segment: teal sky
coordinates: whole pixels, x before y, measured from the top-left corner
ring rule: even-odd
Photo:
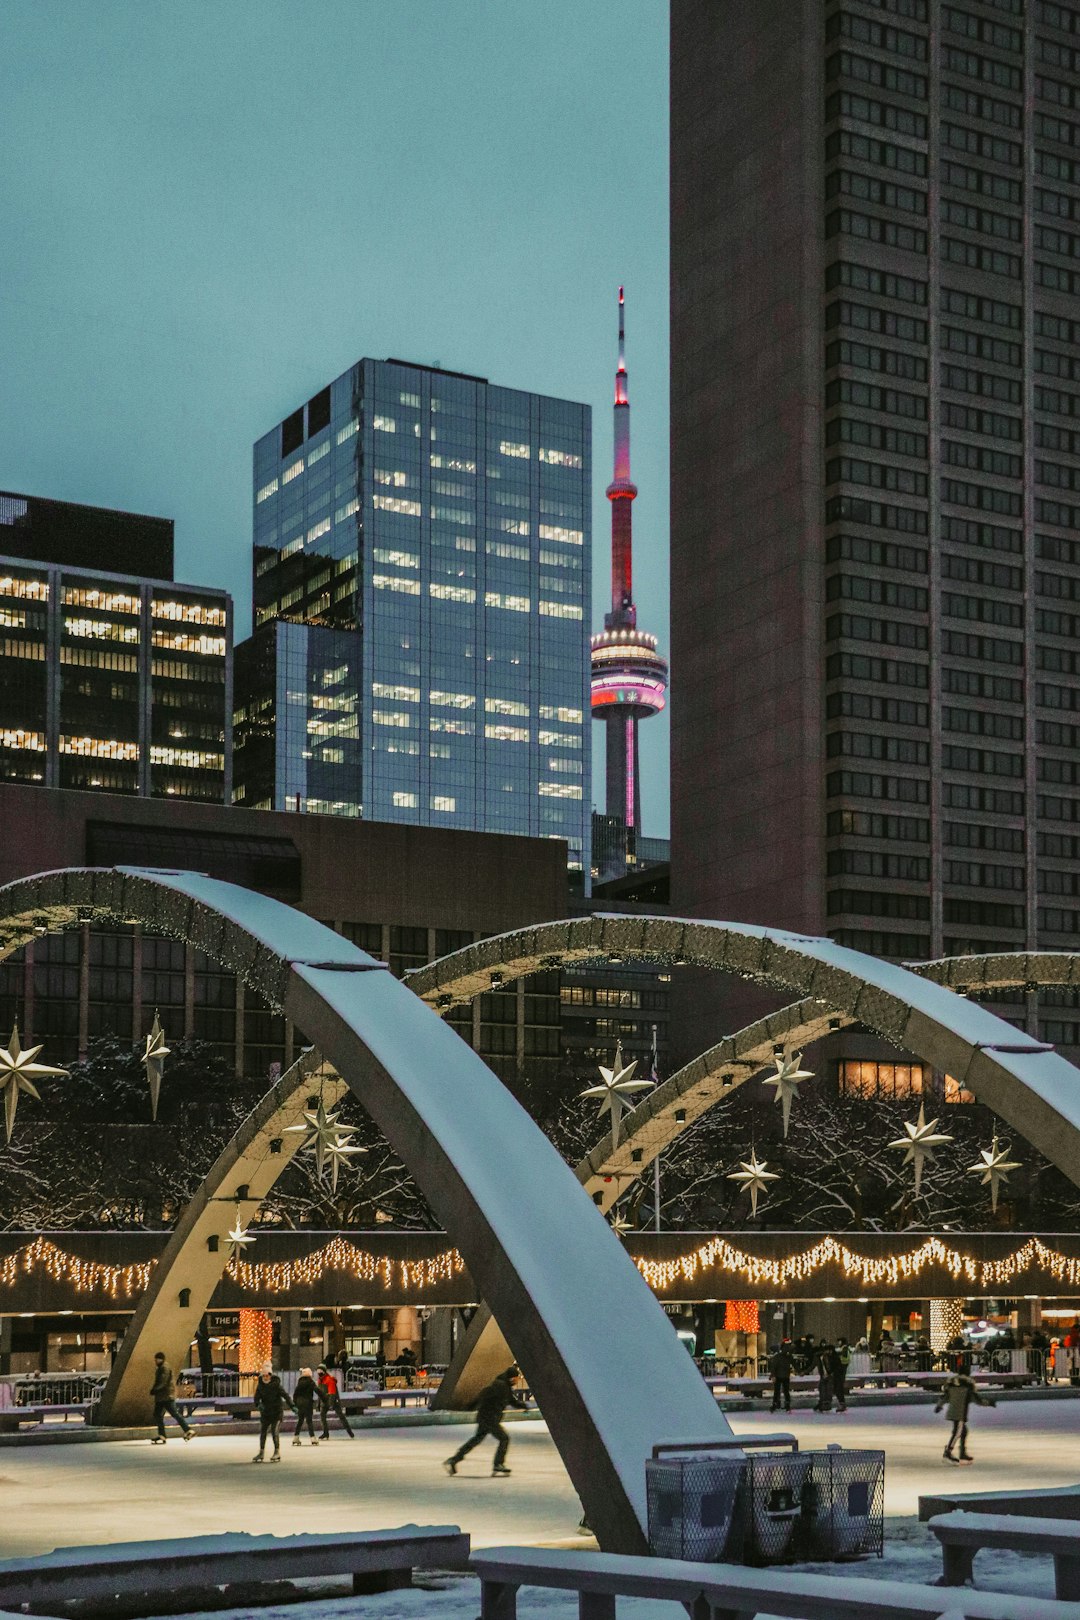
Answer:
[[[594,628],[601,623],[609,589],[607,504],[618,283],[626,282],[633,429],[636,589],[641,624],[667,640],[667,6],[656,0],[94,0],[0,0],[0,488],[173,516],[177,526],[177,577],[231,589],[242,636],[249,627],[250,471],[252,441],[361,355],[398,356],[484,375],[501,384],[589,401],[594,407]],[[668,832],[667,717],[642,727],[645,832]]]

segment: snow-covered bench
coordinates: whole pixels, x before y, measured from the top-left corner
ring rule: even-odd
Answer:
[[[174,1597],[178,1589],[194,1592],[236,1583],[250,1584],[313,1577],[351,1576],[355,1592],[371,1592],[409,1585],[413,1569],[467,1567],[471,1539],[456,1526],[407,1526],[386,1531],[298,1535],[279,1537],[238,1532],[212,1536],[66,1548],[34,1557],[0,1560],[0,1604],[17,1611],[21,1605],[55,1612],[57,1606],[74,1600],[103,1600],[145,1594]]]
[[[751,1620],[759,1614],[795,1620],[1020,1620],[1078,1620],[1075,1603],[967,1590],[961,1596],[947,1593],[939,1587],[860,1577],[806,1574],[791,1570],[758,1570],[740,1566],[599,1553],[554,1551],[508,1546],[474,1553],[471,1566],[481,1579],[481,1620],[517,1620],[516,1598],[519,1587],[546,1587],[578,1592],[580,1620],[615,1620],[618,1597],[637,1597],[682,1602],[694,1620]]]
[[[942,1545],[944,1571],[943,1585],[958,1586],[973,1579],[974,1557],[979,1550],[991,1548],[1050,1555],[1054,1560],[1056,1598],[1075,1601],[1080,1599],[1080,1523],[1054,1518],[1038,1518],[957,1510],[931,1519],[928,1526]]]

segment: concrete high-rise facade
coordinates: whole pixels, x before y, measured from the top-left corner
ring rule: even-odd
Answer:
[[[566,839],[571,867],[588,871],[590,523],[591,426],[588,406],[488,384],[486,379],[390,360],[363,359],[259,440],[254,451],[254,616],[259,653],[241,650],[238,681],[237,802],[256,807],[309,810],[383,820]]]
[[[672,899],[675,909],[827,933],[857,948],[907,960],[969,950],[1075,947],[1080,927],[1080,369],[1080,6],[1037,0],[759,0],[672,0],[672,655],[681,675],[673,717]],[[1075,1044],[1076,1024],[1044,1005],[1044,1034]]]

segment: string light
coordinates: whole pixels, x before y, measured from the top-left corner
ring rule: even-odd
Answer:
[[[239,1315],[238,1363],[241,1372],[259,1372],[271,1362],[272,1354],[273,1326],[271,1318],[263,1311],[251,1308],[240,1308]]]
[[[736,1300],[738,1301],[727,1301],[725,1305],[724,1330],[747,1334],[757,1334],[760,1330],[759,1308],[756,1301]]]
[[[45,1237],[39,1235],[29,1244],[0,1260],[0,1287],[15,1287],[22,1276],[43,1268],[54,1282],[71,1284],[77,1292],[104,1292],[113,1298],[138,1296],[145,1291],[155,1264],[153,1260],[121,1266],[107,1264],[66,1253]]]
[[[1045,1273],[1055,1282],[1080,1290],[1080,1255],[1065,1255],[1033,1236],[1007,1256],[990,1260],[956,1249],[935,1235],[904,1253],[877,1257],[861,1254],[830,1234],[801,1252],[778,1258],[752,1255],[719,1236],[670,1260],[632,1256],[645,1281],[657,1292],[667,1292],[677,1283],[693,1283],[704,1270],[723,1273],[772,1292],[805,1282],[827,1267],[837,1267],[865,1288],[900,1287],[930,1269],[944,1269],[954,1281],[967,1283],[972,1294],[1000,1291],[1029,1269]],[[388,1291],[419,1292],[465,1275],[465,1261],[455,1248],[418,1260],[402,1260],[364,1250],[343,1237],[337,1236],[305,1257],[268,1263],[249,1261],[237,1253],[230,1259],[224,1274],[247,1292],[275,1294],[319,1284],[328,1273],[344,1273],[365,1284],[379,1283]],[[112,1298],[137,1298],[148,1286],[156,1261],[148,1260],[119,1267],[67,1253],[40,1235],[20,1249],[0,1259],[0,1289],[16,1287],[22,1277],[43,1269],[54,1283],[70,1284],[77,1293],[106,1293]]]
[[[694,1281],[700,1271],[713,1270],[737,1276],[751,1284],[781,1290],[794,1283],[804,1283],[824,1268],[837,1265],[848,1279],[857,1278],[865,1287],[898,1286],[919,1277],[925,1269],[943,1268],[954,1280],[970,1282],[973,1292],[1003,1287],[1027,1270],[1037,1269],[1072,1287],[1080,1285],[1080,1256],[1064,1255],[1033,1236],[1011,1254],[993,1261],[951,1247],[939,1237],[931,1237],[905,1253],[878,1257],[858,1253],[833,1236],[826,1236],[801,1253],[775,1258],[750,1255],[719,1236],[677,1258],[659,1260],[637,1256],[636,1266],[654,1291],[667,1291],[676,1283]]]

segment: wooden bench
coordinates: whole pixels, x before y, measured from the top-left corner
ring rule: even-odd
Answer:
[[[0,1409],[0,1432],[17,1432],[22,1425],[37,1425],[42,1423],[51,1415],[63,1415],[65,1423],[70,1415],[78,1416],[88,1423],[91,1419],[91,1414],[96,1408],[90,1403],[58,1403],[9,1407]]]
[[[931,1519],[928,1526],[942,1545],[944,1586],[958,1586],[972,1580],[974,1559],[978,1551],[991,1548],[1050,1555],[1054,1559],[1055,1593],[1058,1600],[1080,1600],[1080,1523],[1061,1519],[1026,1517],[957,1510]]]
[[[751,1620],[759,1614],[791,1620],[1078,1620],[1075,1603],[966,1590],[961,1598],[949,1597],[940,1587],[867,1578],[804,1574],[793,1570],[759,1570],[735,1566],[611,1554],[506,1547],[475,1552],[470,1565],[481,1581],[481,1620],[517,1620],[516,1594],[521,1586],[554,1588],[578,1593],[579,1620],[615,1620],[617,1597],[664,1599],[684,1604],[692,1620]]]
[[[1080,1485],[1028,1489],[1020,1488],[982,1492],[953,1492],[942,1489],[918,1497],[920,1522],[961,1509],[975,1513],[1004,1514],[1028,1517],[1080,1520]]]
[[[470,1538],[456,1526],[406,1526],[392,1530],[338,1534],[306,1534],[284,1537],[238,1533],[162,1541],[65,1548],[41,1556],[0,1560],[0,1604],[55,1613],[59,1605],[77,1600],[99,1601],[145,1594],[174,1598],[178,1588],[186,1594],[241,1583],[245,1586],[299,1578],[351,1576],[354,1592],[374,1592],[410,1585],[413,1569],[464,1569],[468,1564]]]

